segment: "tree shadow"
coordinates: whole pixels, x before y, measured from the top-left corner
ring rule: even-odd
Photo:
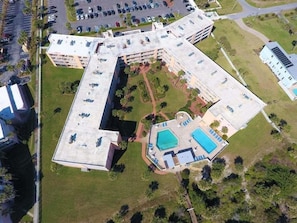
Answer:
[[[143,219],[143,216],[141,212],[137,212],[135,213],[134,213],[132,217],[130,219],[130,223],[141,223]]]

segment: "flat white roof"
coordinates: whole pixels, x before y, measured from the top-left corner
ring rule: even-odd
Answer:
[[[115,67],[118,59],[109,55],[100,56],[96,55],[91,57],[88,67],[86,68],[73,103],[68,115],[66,122],[53,158],[54,161],[60,161],[80,164],[101,166],[105,166],[111,143],[117,144],[119,133],[116,131],[99,130],[104,110]],[[70,140],[72,136],[74,139]]]
[[[0,140],[6,137],[4,135],[3,126],[2,127],[3,123],[0,122]]]
[[[95,52],[97,45],[101,38],[92,37],[78,36],[69,35],[57,34],[51,34],[49,38],[50,43],[51,43],[47,50],[47,53],[52,54],[73,55],[81,56],[83,57],[87,57],[91,56]]]
[[[9,92],[8,94],[7,87],[5,86],[1,87],[0,88],[0,93],[1,97],[0,104],[0,117],[6,120],[8,120],[14,118],[14,115],[12,105],[10,99]]]
[[[192,79],[188,82],[189,86],[194,87],[196,81],[202,82],[212,94],[217,96],[218,102],[212,106],[209,110],[216,116],[220,114],[238,130],[257,114],[266,104],[235,79],[228,73],[204,54],[198,49],[187,41],[185,40],[179,42],[182,44],[173,44],[170,48],[166,48],[179,62],[185,69],[185,72],[192,75]]]
[[[17,110],[20,110],[24,108],[24,104],[22,96],[18,85],[16,84],[12,85],[10,85],[10,87],[13,97],[15,105]]]

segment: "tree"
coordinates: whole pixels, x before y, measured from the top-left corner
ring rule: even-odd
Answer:
[[[221,132],[225,134],[228,133],[228,127],[227,126],[223,126],[221,130]]]
[[[128,142],[123,140],[119,143],[119,148],[122,150],[126,150],[128,145]]]
[[[72,29],[72,27],[70,22],[66,22],[65,27],[66,25],[67,30],[71,31]]]
[[[13,185],[11,181],[12,179],[12,175],[9,173],[8,172],[6,168],[2,167],[0,169],[0,186],[1,184],[0,191],[0,207],[1,215],[8,212],[9,214],[9,209],[2,209],[5,207],[2,205],[14,199],[15,197],[15,191]]]
[[[216,129],[218,126],[219,128],[220,122],[218,120],[214,120],[210,125],[210,127]]]
[[[124,93],[123,90],[119,89],[117,91],[116,89],[115,95],[120,98],[121,97],[122,97]]]
[[[239,172],[241,172],[243,169],[243,161],[242,157],[238,156],[234,159],[234,161],[235,169]]]
[[[297,40],[293,40],[292,43],[293,46],[292,50],[294,50],[297,45]]]
[[[18,40],[18,44],[20,45],[24,45],[27,41],[28,39],[28,35],[23,29],[20,33]]]
[[[178,77],[176,82],[175,85],[176,87],[176,85],[185,74],[186,73],[182,70],[181,70],[179,71],[178,71],[177,75]]]
[[[9,0],[1,0],[2,2],[2,12],[1,17],[0,32],[0,37],[4,36],[3,35],[4,30],[6,22],[5,24],[5,20],[7,13],[9,5]]]

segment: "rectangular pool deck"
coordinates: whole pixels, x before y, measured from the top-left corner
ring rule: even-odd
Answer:
[[[209,127],[198,117],[193,120],[190,117],[184,116],[182,117],[178,117],[175,119],[153,125],[151,131],[148,144],[150,147],[147,154],[153,162],[157,162],[160,169],[165,168],[165,164],[163,159],[163,155],[172,152],[176,154],[180,151],[185,149],[192,148],[194,156],[194,160],[197,161],[206,159],[211,160],[225,147],[229,144],[219,136],[214,130]],[[178,139],[178,143],[177,147],[163,151],[159,150],[156,145],[157,133],[166,129],[170,129],[175,135]],[[208,153],[193,139],[192,134],[198,127],[216,144],[216,148],[212,151]],[[179,166],[178,160],[174,158],[176,166]]]

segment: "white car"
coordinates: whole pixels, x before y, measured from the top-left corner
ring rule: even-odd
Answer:
[[[152,20],[150,16],[147,16],[147,22],[152,22]]]
[[[153,23],[154,22],[156,21],[154,16],[151,17]]]

